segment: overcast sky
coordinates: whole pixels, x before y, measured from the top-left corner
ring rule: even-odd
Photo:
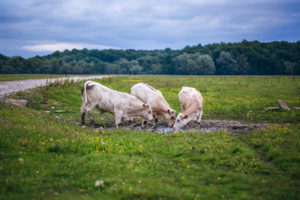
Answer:
[[[48,54],[58,50],[71,49],[75,48],[102,49],[108,48],[121,49],[164,49],[168,47],[174,49],[180,49],[188,45],[193,45],[226,42],[239,42],[245,39],[249,41],[256,40],[267,42],[272,41],[288,41],[292,42],[300,40],[300,0],[166,0],[62,0],[0,0],[0,53],[9,56],[19,55],[25,57]]]

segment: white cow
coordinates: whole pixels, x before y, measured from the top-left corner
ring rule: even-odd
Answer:
[[[145,83],[138,83],[131,87],[131,94],[150,106],[152,109],[153,113],[153,117],[155,120],[153,128],[156,128],[159,116],[161,116],[165,119],[168,124],[168,126],[173,127],[176,116],[176,111],[172,109],[164,98],[161,92],[155,89],[149,85]],[[142,128],[145,128],[144,127],[147,122],[148,121],[144,121],[143,124]]]
[[[200,92],[195,89],[196,88],[188,87],[182,87],[182,88],[179,94],[179,99],[182,111],[182,113],[179,113],[177,117],[173,128],[176,133],[180,128],[181,128],[191,121],[193,120],[197,120],[197,122],[199,125],[202,117],[203,103],[203,98]]]
[[[141,117],[146,120],[153,120],[153,116],[151,107],[130,94],[113,90],[93,81],[86,81],[81,91],[81,96],[83,103],[81,110],[81,119],[83,126],[85,123],[85,113],[87,112],[89,117],[91,121],[92,127],[94,124],[94,118],[92,115],[92,110],[96,107],[100,112],[108,112],[114,114],[116,127],[117,129],[119,124],[122,120],[127,120],[133,117]]]

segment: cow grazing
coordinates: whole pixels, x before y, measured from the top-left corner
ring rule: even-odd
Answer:
[[[201,119],[202,115],[203,105],[203,98],[200,92],[195,89],[196,88],[188,87],[182,87],[182,88],[179,94],[179,99],[182,111],[182,113],[179,113],[177,117],[173,128],[175,132],[179,131],[179,129],[186,125],[188,123],[193,120],[197,120],[197,123],[200,124]]]
[[[150,106],[152,108],[153,114],[153,118],[155,119],[153,128],[156,128],[159,116],[161,116],[165,119],[168,124],[168,126],[173,127],[176,116],[176,111],[172,109],[164,98],[161,92],[155,89],[149,85],[144,83],[138,83],[131,87],[131,94]],[[146,122],[144,120],[143,125],[143,129]]]
[[[94,126],[94,118],[92,115],[92,110],[96,107],[100,112],[108,112],[114,114],[116,127],[117,129],[119,124],[122,120],[128,120],[134,117],[141,117],[146,120],[153,120],[152,108],[135,97],[129,94],[123,92],[119,92],[106,87],[98,83],[91,81],[86,81],[81,91],[81,96],[83,103],[81,110],[81,119],[83,126],[85,123],[85,113],[87,112],[91,122],[92,126]]]

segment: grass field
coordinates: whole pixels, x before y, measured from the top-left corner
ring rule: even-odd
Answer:
[[[15,94],[13,98],[24,98],[30,100],[29,108],[20,108],[5,104],[0,104],[0,199],[300,199],[300,111],[296,110],[289,111],[279,110],[263,112],[266,107],[277,106],[277,99],[283,100],[291,107],[300,107],[300,77],[280,77],[180,76],[121,76],[99,80],[100,83],[117,90],[129,92],[132,85],[142,81],[148,83],[161,91],[171,107],[179,111],[178,93],[183,85],[195,87],[202,93],[205,101],[203,119],[233,119],[248,122],[266,122],[270,124],[267,128],[255,130],[240,134],[233,134],[222,131],[207,133],[196,132],[160,134],[146,131],[127,130],[125,124],[119,130],[82,128],[80,124],[80,109],[81,103],[80,92],[83,82],[75,83],[53,84],[49,86]],[[96,126],[111,127],[114,122],[111,114],[101,115],[94,113]],[[97,180],[105,182],[97,187],[93,186]],[[56,113],[55,110],[65,110],[61,113]]]

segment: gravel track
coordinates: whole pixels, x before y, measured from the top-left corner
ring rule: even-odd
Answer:
[[[13,93],[20,91],[23,91],[29,89],[45,86],[50,83],[52,83],[56,81],[59,81],[72,80],[76,82],[86,80],[96,79],[100,79],[108,77],[111,77],[107,75],[102,75],[104,76],[97,76],[77,77],[65,77],[61,78],[41,79],[34,79],[26,80],[12,81],[8,81],[0,82],[0,98],[3,97],[8,94]]]

